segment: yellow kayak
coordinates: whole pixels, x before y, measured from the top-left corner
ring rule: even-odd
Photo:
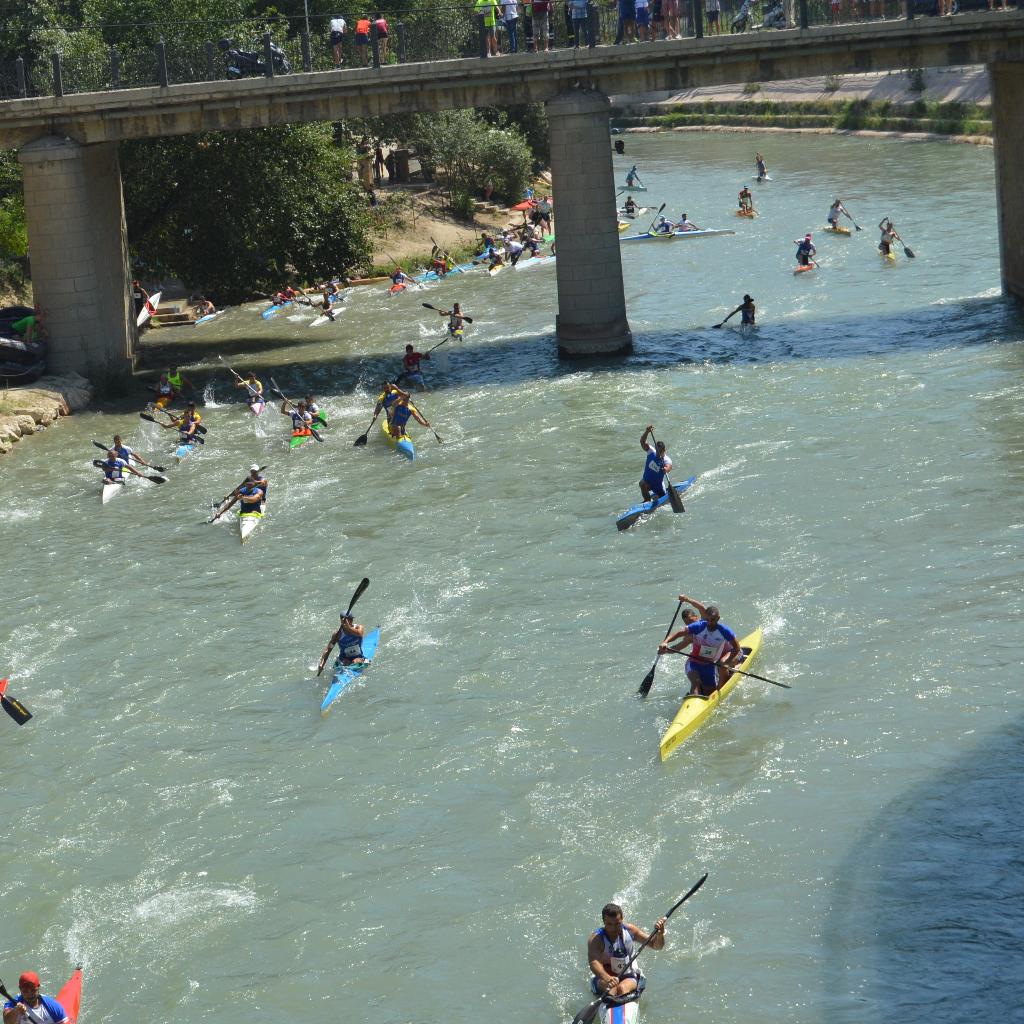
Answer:
[[[851,229],[838,225],[834,227],[826,227],[824,231],[831,233],[848,236],[851,235]]]
[[[396,437],[391,434],[386,418],[381,422],[382,433],[387,444],[408,459],[415,460],[415,447],[413,442],[409,436],[404,431],[400,436]]]
[[[743,677],[737,673],[733,673],[724,685],[714,693],[707,697],[696,695],[685,697],[679,710],[660,742],[660,752],[661,760],[665,760],[694,732],[711,716],[713,712]],[[762,630],[758,629],[740,641],[745,656],[736,666],[743,669],[748,669],[757,654],[762,641]]]

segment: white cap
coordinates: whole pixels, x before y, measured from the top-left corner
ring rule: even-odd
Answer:
[[[250,467],[250,471],[257,471],[261,470],[259,465],[254,463]]]

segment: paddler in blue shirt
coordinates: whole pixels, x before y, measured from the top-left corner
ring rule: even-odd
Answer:
[[[115,484],[124,484],[123,473],[126,470],[134,475],[141,477],[144,476],[133,468],[125,458],[121,457],[116,449],[112,448],[107,453],[107,458],[98,465],[104,472],[104,483]]]
[[[686,662],[686,673],[691,685],[690,695],[709,696],[728,681],[730,674],[730,667],[739,661],[743,652],[734,632],[720,621],[720,614],[717,606],[709,605],[703,611],[703,618],[686,626],[668,638],[659,648],[660,653],[674,652],[681,653],[687,646],[691,646],[691,655]],[[684,642],[675,647],[671,646],[681,638]]]
[[[332,636],[325,650],[321,656],[318,668],[321,672],[326,663],[332,648],[337,644],[339,649],[338,660],[343,665],[349,665],[366,662],[362,649],[362,640],[366,633],[364,625],[356,623],[350,612],[341,613],[341,618],[339,628]]]
[[[388,419],[390,419],[390,412],[391,408],[401,395],[407,394],[390,381],[384,381],[382,391],[378,398],[374,411],[374,419],[383,411],[385,412]]]
[[[803,240],[794,240],[794,244],[798,247],[796,251],[796,258],[799,265],[804,266],[810,265],[813,257],[816,253],[816,248],[812,241],[812,234],[808,232]]]
[[[656,498],[662,497],[666,494],[664,485],[665,473],[672,470],[672,459],[667,455],[665,443],[659,440],[654,447],[648,444],[648,438],[653,432],[653,425],[648,425],[641,437],[640,444],[646,455],[643,477],[639,483],[640,490],[645,501],[649,502]]]
[[[619,998],[643,991],[645,979],[635,963],[626,968],[635,951],[635,944],[641,945],[650,939],[650,948],[659,950],[664,948],[666,918],[662,917],[655,924],[653,937],[635,924],[624,922],[622,909],[618,904],[608,903],[602,909],[602,926],[589,937],[587,947],[587,959],[592,973],[591,988],[595,995],[605,995]],[[625,971],[623,978],[618,977]]]
[[[393,438],[401,438],[406,432],[406,426],[410,416],[423,426],[429,429],[430,425],[410,402],[410,393],[397,389],[399,396],[390,407],[388,415],[389,430]]]
[[[179,444],[190,444],[194,442],[197,429],[202,417],[196,410],[196,405],[194,401],[189,401],[183,414],[171,416],[172,422],[167,424],[158,422],[158,425],[165,429],[179,429]]]
[[[37,972],[25,971],[19,977],[19,996],[14,1000],[5,1002],[2,1011],[4,1024],[42,1024],[43,1020],[49,1024],[69,1024],[70,1019],[64,1006],[53,997],[40,993],[41,982]]]
[[[134,461],[150,468],[154,468],[147,461],[131,448],[124,444],[120,435],[116,433],[113,438],[113,442],[112,449],[116,454],[118,458],[122,459],[127,463]]]
[[[626,186],[630,188],[639,186],[642,187],[642,183],[638,176],[636,165],[633,165],[627,174],[625,180]]]

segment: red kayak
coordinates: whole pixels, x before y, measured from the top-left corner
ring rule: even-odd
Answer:
[[[76,1024],[80,1008],[82,984],[82,972],[79,966],[68,981],[58,993],[56,999],[64,1008],[72,1024]]]
[[[406,288],[408,286],[404,283],[394,283],[388,290],[388,295],[393,295],[397,294]]]
[[[526,211],[531,209],[537,205],[537,200],[530,199],[519,203],[510,208],[515,211]]]

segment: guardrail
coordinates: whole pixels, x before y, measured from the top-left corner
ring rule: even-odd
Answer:
[[[409,8],[389,23],[386,35],[373,23],[366,43],[356,42],[355,26],[349,24],[340,45],[341,65],[336,65],[328,18],[279,20],[270,32],[262,22],[241,28],[250,34],[242,40],[238,23],[184,23],[164,28],[153,46],[129,47],[97,43],[97,36],[68,32],[66,46],[45,58],[0,60],[0,101],[239,78],[336,70],[487,56],[496,44],[497,59],[511,51],[513,36],[500,16],[491,30],[474,6]],[[588,1],[588,17],[581,25],[579,45],[608,46],[636,41],[654,45],[663,38],[726,36],[754,31],[769,33],[776,27],[820,28],[829,26],[934,15],[941,0],[694,0],[648,0],[647,18],[636,12],[637,0]],[[551,0],[548,18],[539,17],[530,4],[519,2],[515,38],[519,51],[574,47],[576,36],[567,0]],[[967,9],[984,9],[986,0],[957,0]],[[107,35],[125,36],[128,26],[112,26]],[[716,24],[706,7],[720,7]],[[447,12],[447,23],[439,28],[438,15]],[[235,38],[240,45],[226,49],[224,43]],[[631,21],[621,16],[636,11]],[[495,45],[487,40],[493,31]]]

